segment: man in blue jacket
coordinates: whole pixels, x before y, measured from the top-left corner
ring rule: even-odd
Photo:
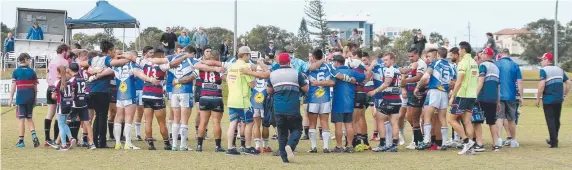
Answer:
[[[352,122],[354,108],[355,88],[355,84],[349,82],[336,79],[333,92],[331,122],[335,124],[335,128],[336,146],[333,152],[339,153],[341,152],[354,153],[353,143],[352,143],[355,133],[353,129]],[[344,65],[345,61],[344,57],[340,55],[333,56],[334,65],[338,72],[345,75],[349,78],[355,78],[357,82],[363,82],[365,78],[365,75],[354,70]],[[343,151],[342,146],[342,125],[344,125],[346,130],[348,145]]]
[[[44,39],[43,30],[39,27],[38,23],[34,23],[34,25],[29,29],[28,34],[26,38],[26,39],[35,40],[42,40]]]
[[[194,34],[192,38],[192,42],[196,45],[197,49],[196,57],[198,58],[202,57],[203,53],[204,47],[208,45],[208,39],[207,35],[204,31],[204,27],[200,27],[199,31]]]
[[[15,41],[14,37],[13,37],[11,32],[9,32],[6,39],[5,39],[3,44],[4,46],[3,51],[4,53],[9,52],[13,52],[14,50],[14,41]]]
[[[178,41],[179,45],[183,47],[183,48],[189,45],[190,43],[190,37],[188,36],[186,31],[182,31],[181,35],[178,37]]]

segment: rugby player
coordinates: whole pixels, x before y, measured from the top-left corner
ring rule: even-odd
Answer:
[[[137,100],[137,112],[135,120],[135,131],[136,139],[137,141],[141,141],[143,140],[141,136],[141,124],[143,116],[144,106],[143,108],[142,95],[143,91],[144,81],[137,77],[135,77],[135,85]],[[153,57],[154,53],[154,51],[153,47],[149,46],[145,46],[142,51],[144,55],[140,58],[144,59]],[[136,63],[139,68],[140,68],[139,64],[137,63]]]
[[[399,85],[401,78],[400,79],[401,74],[399,70],[394,67],[395,63],[395,55],[392,53],[386,53],[383,58],[383,62],[386,67],[383,70],[384,81],[382,85],[373,90],[368,93],[369,96],[373,96],[378,93],[383,93],[382,98],[379,102],[378,112],[382,114],[377,114],[376,118],[378,122],[378,128],[381,132],[380,136],[381,136],[379,148],[377,148],[373,151],[378,152],[397,152],[397,148],[399,133],[399,112],[401,104],[400,89],[400,85]],[[386,142],[385,136],[386,136],[385,126],[380,123],[388,119],[392,127],[392,144],[388,147],[385,142]]]
[[[446,141],[448,132],[448,126],[446,120],[446,116],[448,105],[448,99],[449,83],[452,79],[456,79],[456,75],[451,66],[445,59],[447,56],[447,50],[441,46],[438,50],[439,59],[432,61],[427,70],[416,87],[413,93],[417,93],[427,85],[428,91],[427,98],[424,104],[423,114],[424,124],[424,133],[423,142],[417,147],[420,149],[425,149],[429,147],[431,142],[435,142],[430,140],[432,128],[432,117],[434,120],[434,111],[438,111],[438,125],[441,125],[440,130],[441,140],[445,140],[435,144],[441,145],[441,148],[446,149],[443,145]],[[424,83],[428,80],[428,84]]]
[[[426,94],[424,89],[419,91],[421,93],[415,94],[413,93],[418,81],[419,81],[427,69],[427,65],[419,56],[420,51],[415,48],[411,48],[408,53],[408,56],[411,62],[409,66],[411,70],[406,77],[403,75],[401,85],[406,87],[406,93],[402,93],[403,97],[408,99],[407,105],[408,109],[407,114],[407,118],[411,125],[413,130],[413,139],[415,141],[405,148],[408,149],[415,149],[423,141],[423,137],[420,126],[421,107],[422,107],[425,100]]]

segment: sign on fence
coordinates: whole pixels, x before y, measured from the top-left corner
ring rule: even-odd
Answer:
[[[10,91],[12,80],[8,79],[2,79],[4,80],[0,80],[0,105],[4,105],[2,106],[8,105],[8,104],[10,97]],[[48,85],[46,79],[39,79],[37,98],[37,104],[45,104],[47,100],[46,97],[46,92],[48,88]],[[17,96],[14,96],[14,100],[15,98]]]

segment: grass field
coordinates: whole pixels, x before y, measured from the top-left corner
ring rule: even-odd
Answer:
[[[34,148],[28,132],[25,137],[27,148],[21,149],[14,147],[17,140],[17,121],[14,111],[7,107],[2,107],[1,124],[1,169],[140,169],[144,168],[149,169],[244,169],[356,169],[377,168],[388,169],[392,167],[399,169],[457,169],[471,167],[478,169],[564,169],[572,168],[572,134],[571,117],[572,107],[563,108],[562,124],[560,132],[560,149],[548,149],[544,141],[547,137],[547,130],[541,108],[526,106],[522,110],[521,119],[517,129],[518,138],[521,148],[504,148],[499,152],[488,151],[471,156],[458,156],[456,150],[440,151],[410,151],[400,147],[399,153],[382,153],[366,152],[350,154],[310,154],[305,152],[310,146],[310,141],[301,141],[296,157],[291,160],[292,164],[283,164],[278,157],[274,157],[267,153],[256,156],[226,156],[225,154],[213,152],[214,146],[213,133],[209,131],[210,139],[205,141],[203,152],[177,152],[160,150],[147,151],[147,143],[136,141],[133,143],[144,150],[130,151],[106,149],[88,150],[84,148],[75,148],[66,152],[58,151],[51,148]],[[36,107],[34,118],[40,139],[44,140],[43,121],[46,111],[46,107]],[[487,150],[492,145],[488,131],[485,126],[484,134]],[[411,141],[411,129],[406,127],[406,141]],[[161,138],[155,121],[154,136],[157,140]],[[223,133],[227,129],[228,119],[226,113],[223,122]],[[277,141],[270,141],[272,148],[277,149]],[[188,144],[194,148],[196,141],[191,139]],[[162,148],[162,142],[156,142],[157,148]],[[367,113],[368,123],[371,123],[371,116]],[[334,142],[330,140],[330,147],[333,148]],[[194,112],[190,122],[194,122]],[[223,136],[223,146],[227,145]],[[190,129],[191,135],[195,131]],[[378,145],[377,141],[371,145]]]

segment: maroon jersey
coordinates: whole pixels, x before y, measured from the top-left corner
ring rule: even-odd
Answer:
[[[222,97],[222,91],[221,82],[222,84],[221,74],[217,72],[208,72],[200,71],[199,74],[200,78],[202,81],[201,85],[202,87],[201,92],[201,96],[205,96]]]

